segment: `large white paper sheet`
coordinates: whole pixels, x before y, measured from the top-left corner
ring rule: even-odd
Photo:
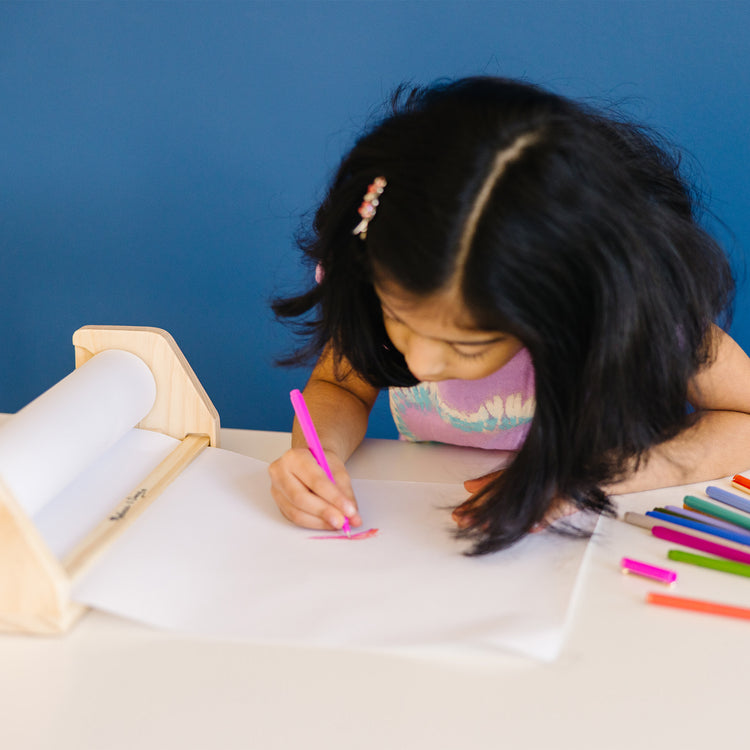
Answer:
[[[546,534],[530,536],[509,550],[482,558],[467,558],[451,534],[450,507],[466,496],[462,486],[363,480],[354,483],[365,527],[378,527],[377,537],[356,541],[310,539],[320,533],[294,527],[282,518],[271,499],[265,463],[228,451],[207,448],[123,536],[74,589],[74,597],[82,603],[155,626],[216,637],[288,644],[371,648],[450,644],[468,644],[509,649],[547,661],[556,658],[563,642],[565,622],[587,542]]]

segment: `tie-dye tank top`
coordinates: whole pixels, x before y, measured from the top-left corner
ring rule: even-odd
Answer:
[[[489,449],[518,450],[525,440],[535,408],[535,386],[533,366],[528,351],[522,348],[503,368],[480,380],[450,380],[435,382],[422,382],[413,387],[389,389],[391,411],[401,437],[410,441],[430,441]]]

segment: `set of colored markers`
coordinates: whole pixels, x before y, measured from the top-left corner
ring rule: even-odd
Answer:
[[[708,486],[705,492],[711,501],[689,495],[684,498],[683,507],[673,506],[658,507],[644,514],[627,512],[624,521],[650,530],[653,536],[708,555],[671,548],[666,556],[671,560],[736,575],[750,577],[750,499],[715,486]],[[711,602],[652,592],[646,596],[650,603],[750,620],[750,609]],[[621,562],[622,572],[640,575],[667,584],[673,584],[677,579],[677,572],[624,557]],[[732,487],[750,495],[750,479],[736,474],[732,480]]]

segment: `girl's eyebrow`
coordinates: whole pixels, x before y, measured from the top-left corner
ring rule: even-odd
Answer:
[[[424,337],[440,341],[453,346],[485,346],[503,341],[507,338],[505,335],[501,334],[490,339],[478,341],[473,340],[469,341],[441,339],[436,339],[433,337]],[[403,325],[407,325],[381,298],[380,300],[381,306],[390,316]]]

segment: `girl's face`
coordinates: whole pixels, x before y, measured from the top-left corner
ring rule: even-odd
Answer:
[[[503,332],[477,329],[471,320],[457,293],[451,291],[438,293],[427,297],[418,297],[404,291],[394,283],[376,284],[375,289],[381,303],[385,327],[391,341],[404,357],[411,373],[420,381],[437,381],[451,379],[473,380],[489,376],[508,362],[523,346],[519,339]]]

